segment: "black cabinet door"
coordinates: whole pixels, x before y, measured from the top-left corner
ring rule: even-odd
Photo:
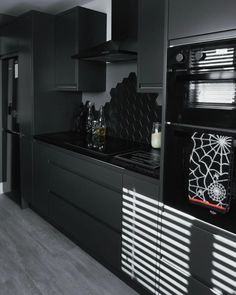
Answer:
[[[226,2],[219,0],[201,0],[197,1],[191,0],[169,0],[169,39],[174,39],[194,36],[219,32],[236,29],[236,20],[235,15],[236,7],[236,3],[234,0],[230,0]]]
[[[0,55],[6,55],[17,52],[19,49],[18,25],[18,21],[14,21],[10,23],[1,28],[0,32],[1,36],[0,42],[1,40],[0,47]]]
[[[32,181],[33,176],[32,165],[32,140],[28,139],[25,137],[21,137],[20,144],[20,156],[21,176],[21,190],[22,204],[27,207],[27,204],[31,202],[32,198],[32,192],[33,188]]]
[[[85,213],[77,210],[77,209],[69,204],[59,197],[52,193],[49,193],[49,214],[52,221],[67,234],[71,237],[83,248],[87,251],[97,259],[104,263],[109,267],[113,269],[120,270],[120,255],[121,235],[113,231],[109,228],[98,222]]]
[[[105,41],[106,39],[106,17],[103,13],[92,11],[81,7],[77,7],[56,16],[55,23],[55,82],[57,90],[70,91],[104,91],[105,89],[106,68],[105,64],[81,61],[72,59],[72,56],[79,52],[79,50],[85,49],[96,45]]]
[[[93,159],[86,159],[66,150],[61,152],[45,144],[35,141],[33,147],[33,197],[31,203],[33,208],[46,217],[60,228],[64,232],[74,239],[82,247],[102,262],[113,269],[120,270],[121,232],[121,204],[122,176],[119,168],[104,165]]]
[[[138,90],[141,92],[159,92],[163,85],[164,69],[164,61],[165,39],[165,0],[151,0],[147,1],[139,0],[139,24],[138,37],[139,41],[138,52]]]
[[[104,184],[98,183],[93,179],[89,179],[83,175],[83,170],[77,161],[78,169],[74,170],[72,168],[69,170],[65,167],[63,167],[61,161],[58,162],[60,163],[50,162],[49,169],[50,173],[49,178],[49,190],[80,210],[92,216],[101,222],[117,231],[121,232],[121,206],[122,202],[121,197],[121,189],[116,191],[110,189],[108,185]]]
[[[33,76],[34,74],[32,64],[33,57],[32,46],[33,22],[31,14],[26,14],[18,19],[19,38],[20,48],[21,48],[18,57],[19,70],[18,87],[18,112],[20,127],[20,132],[26,136],[31,136],[33,128],[33,107],[34,93]]]
[[[214,292],[210,287],[204,284],[190,275],[186,272],[181,272],[180,268],[177,268],[163,259],[162,258],[159,267],[160,268],[158,281],[157,282],[157,288],[161,294],[177,294],[200,295],[198,294],[205,295],[213,295],[218,293]],[[222,293],[219,291],[219,294],[231,294],[229,293]]]
[[[71,57],[74,54],[78,47],[76,38],[77,32],[76,24],[77,22],[77,10],[74,10],[56,17],[55,24],[55,72],[56,86],[58,89],[69,90],[78,90],[78,84],[77,86],[78,76],[78,62],[73,60]]]
[[[33,208],[43,215],[48,216],[48,202],[49,204],[48,195],[48,187],[49,169],[48,159],[49,153],[49,149],[47,148],[42,144],[35,142],[34,141],[33,148],[33,195],[31,203],[32,203]]]
[[[147,177],[143,177],[136,173],[126,172],[123,178],[122,227],[122,257],[121,261],[122,267],[122,271],[137,282],[139,286],[141,286],[153,294],[156,294],[156,286],[160,254],[159,239],[160,234],[161,208],[158,201],[159,191],[159,180]]]
[[[179,276],[183,279],[185,273],[185,283],[181,287],[186,288],[190,294],[206,294],[200,292],[201,288],[193,292],[190,275],[198,281],[212,289],[218,289],[220,294],[234,294],[235,290],[236,254],[236,240],[235,235],[194,218],[180,211],[168,206],[164,206],[164,211],[162,215],[161,238],[161,265],[160,274],[161,282],[166,282],[165,275],[169,272],[169,278],[172,282],[173,288],[177,288],[181,285],[176,281]],[[168,271],[164,267],[165,262],[167,265]],[[171,271],[170,264],[175,270]],[[197,283],[196,288],[199,288]]]

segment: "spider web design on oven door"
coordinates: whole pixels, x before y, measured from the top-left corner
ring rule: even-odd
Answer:
[[[232,166],[233,150],[233,138],[226,136],[210,134],[195,132],[192,137],[193,147],[190,157],[189,186],[188,190],[189,192],[189,200],[194,203],[208,207],[216,211],[222,212],[224,213],[229,211],[230,207],[230,186]]]

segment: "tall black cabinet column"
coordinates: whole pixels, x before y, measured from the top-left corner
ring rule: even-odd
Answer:
[[[54,89],[54,16],[36,11],[31,11],[16,18],[11,24],[11,29],[8,24],[1,29],[1,34],[5,36],[1,41],[8,40],[8,32],[11,37],[14,30],[14,41],[10,44],[18,44],[12,52],[13,47],[3,46],[9,49],[4,51],[4,55],[13,54],[18,57],[19,68],[18,89],[18,112],[21,136],[20,143],[21,177],[21,183],[22,205],[25,206],[31,202],[32,194],[32,151],[33,135],[41,133],[46,133],[71,130],[72,124],[72,118],[76,107],[81,101],[81,93],[57,93]]]

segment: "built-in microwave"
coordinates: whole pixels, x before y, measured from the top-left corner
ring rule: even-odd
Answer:
[[[209,43],[181,46],[169,48],[168,53],[168,87],[167,92],[168,94],[167,109],[172,111],[167,112],[167,121],[171,121],[190,124],[200,124],[204,126],[215,127],[236,128],[236,40],[228,41]]]

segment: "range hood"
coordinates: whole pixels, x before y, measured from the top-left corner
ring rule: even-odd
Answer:
[[[137,39],[138,17],[138,0],[112,0],[112,40],[106,42],[94,47],[81,51],[77,54],[71,57],[73,58],[82,60],[104,62],[106,63],[132,61],[137,60]]]

